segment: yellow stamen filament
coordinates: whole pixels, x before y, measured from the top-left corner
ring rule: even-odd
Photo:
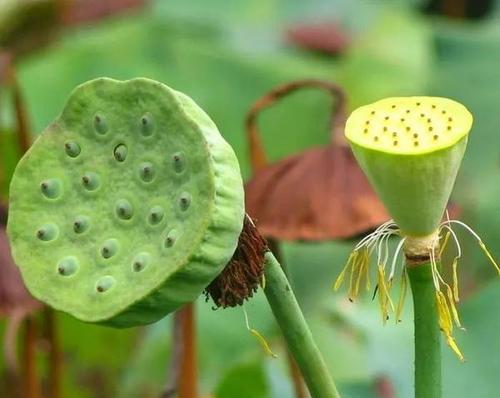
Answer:
[[[401,316],[404,306],[405,299],[407,290],[407,284],[406,267],[404,267],[401,276],[401,287],[396,314],[396,322],[400,322],[401,320]]]
[[[457,269],[458,267],[458,257],[455,257],[452,264],[453,284],[453,288],[454,298],[456,302],[459,302],[459,296],[458,277]]]
[[[274,358],[277,358],[277,355],[271,350],[270,346],[266,340],[257,330],[250,327],[248,315],[245,308],[243,308],[243,309],[245,320],[247,330],[255,337],[263,349],[266,353],[268,355]]]

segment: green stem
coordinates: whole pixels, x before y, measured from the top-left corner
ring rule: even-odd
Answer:
[[[435,294],[435,290],[432,277],[431,266],[429,262],[413,266],[407,268],[412,291],[414,307],[415,341],[415,398],[441,398],[441,340]]]
[[[272,253],[268,252],[266,256],[265,276],[266,280],[265,293],[277,321],[287,342],[288,348],[294,357],[300,369],[311,394],[312,398],[341,398],[332,379],[322,356],[314,341],[308,326],[287,279],[280,265]]]

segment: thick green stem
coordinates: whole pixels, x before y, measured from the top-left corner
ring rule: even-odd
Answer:
[[[288,348],[294,357],[300,369],[311,394],[312,398],[339,398],[340,396],[331,377],[321,354],[314,341],[311,333],[282,268],[272,253],[268,252],[266,258],[265,276],[266,280],[265,293],[273,312],[287,343]]]
[[[412,265],[407,268],[412,291],[414,307],[415,349],[415,398],[441,398],[441,340],[435,295],[430,262],[417,265]]]

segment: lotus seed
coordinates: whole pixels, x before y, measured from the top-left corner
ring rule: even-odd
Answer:
[[[151,182],[154,178],[154,167],[152,163],[149,162],[145,162],[140,164],[139,169],[139,175],[141,179],[145,182]]]
[[[46,224],[42,226],[36,231],[36,236],[39,240],[44,241],[50,241],[55,240],[58,234],[58,229],[56,225],[52,224]]]
[[[67,155],[72,158],[75,158],[80,154],[81,150],[80,146],[75,142],[66,142],[65,145],[65,150]]]
[[[142,135],[148,137],[146,136],[151,136],[153,133],[154,128],[154,124],[152,116],[150,114],[146,114],[144,115],[143,115],[140,121],[140,127]]]
[[[57,179],[48,179],[46,180],[45,180],[40,183],[40,187],[42,194],[46,197],[50,199],[54,199],[60,196],[61,192],[61,184],[59,180]]]
[[[129,201],[125,199],[121,199],[116,202],[116,206],[115,208],[116,214],[120,219],[124,220],[128,220],[132,218],[133,214],[133,207]]]
[[[179,202],[181,210],[185,211],[186,210],[187,210],[190,205],[191,201],[191,196],[189,193],[185,192],[183,192],[180,197]]]
[[[84,187],[86,189],[89,191],[93,191],[97,189],[99,186],[99,178],[97,174],[93,172],[87,172],[82,176],[81,180]]]
[[[128,153],[128,149],[126,145],[124,144],[118,144],[114,149],[114,156],[116,160],[120,162],[124,162],[126,158]]]
[[[132,267],[133,271],[138,272],[143,271],[150,262],[150,257],[149,253],[145,252],[141,252],[136,256],[135,257],[132,263]]]
[[[112,257],[117,253],[118,249],[118,241],[115,239],[110,239],[106,241],[105,241],[100,250],[101,256],[106,259],[108,259]]]
[[[97,133],[101,135],[105,135],[108,130],[108,127],[106,121],[102,115],[98,114],[97,113],[94,117],[94,128]]]
[[[59,262],[57,266],[57,271],[60,275],[65,276],[70,276],[74,274],[78,269],[79,267],[78,260],[73,256],[69,256],[64,258],[60,261]]]
[[[153,206],[155,207],[151,208],[148,216],[148,220],[151,225],[155,225],[161,222],[164,216],[164,211],[162,207],[160,206]]]
[[[172,156],[174,170],[179,173],[183,171],[185,167],[185,163],[183,154],[180,152],[176,153]],[[369,131],[366,129],[365,133],[367,133]]]
[[[90,226],[90,222],[88,217],[84,216],[77,216],[74,221],[73,224],[73,229],[75,233],[79,234],[83,233],[88,230]]]
[[[166,237],[165,240],[164,244],[166,248],[168,248],[172,247],[175,243],[177,239],[177,231],[174,229],[170,231],[169,232]]]
[[[102,293],[108,291],[115,283],[115,279],[111,276],[107,275],[102,277],[96,282],[95,288],[98,293]]]

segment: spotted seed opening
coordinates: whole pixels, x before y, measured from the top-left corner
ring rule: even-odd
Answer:
[[[134,258],[132,262],[132,270],[135,272],[139,272],[144,270],[149,264],[151,260],[151,256],[146,252],[142,252],[137,255]]]
[[[106,121],[103,115],[96,113],[94,117],[93,123],[95,131],[100,135],[102,135],[106,134],[108,130],[108,126]]]
[[[164,242],[164,246],[167,248],[171,248],[175,243],[177,239],[178,235],[177,231],[175,229],[171,229],[173,230],[169,231],[166,237]]]
[[[144,162],[139,165],[139,175],[142,181],[146,182],[150,182],[154,179],[155,175],[155,172],[153,164],[149,162]]]
[[[159,224],[162,220],[164,216],[164,211],[162,207],[160,206],[155,206],[150,209],[148,216],[148,220],[149,224],[154,225],[155,225]]]
[[[112,257],[117,254],[118,250],[118,241],[115,239],[107,239],[103,244],[100,249],[100,253],[101,255],[104,259],[108,259]]]
[[[126,145],[124,144],[118,144],[114,149],[113,154],[115,159],[119,162],[124,162],[126,159],[128,153],[128,149]]]
[[[140,120],[140,130],[142,135],[146,137],[148,137],[152,135],[154,131],[154,122],[153,118],[151,114],[147,113],[148,114],[143,115]]]
[[[430,152],[453,145],[466,135],[469,131],[472,123],[472,116],[464,106],[450,99],[435,97],[401,97],[385,99],[357,109],[351,115],[346,124],[346,137],[355,144],[365,147],[391,153],[406,154],[416,154]]]
[[[115,211],[117,217],[123,220],[130,220],[133,216],[134,211],[132,205],[128,200],[124,199],[120,199],[116,202]]]
[[[92,172],[87,172],[81,177],[81,181],[84,188],[89,191],[94,191],[98,188],[100,184],[100,180],[98,175],[96,173]]]
[[[187,192],[183,192],[180,197],[179,200],[179,205],[181,209],[182,210],[184,211],[188,209],[191,203],[191,195]]]
[[[54,199],[58,198],[61,194],[62,190],[62,184],[59,179],[49,179],[45,180],[40,183],[40,189],[42,193],[45,197],[50,199]]]
[[[36,236],[40,241],[44,241],[46,242],[51,241],[57,238],[59,230],[57,226],[56,225],[51,223],[47,223],[38,228],[36,232]]]
[[[89,217],[85,216],[77,216],[74,221],[73,224],[73,231],[77,234],[81,234],[89,230],[90,226],[90,222]]]
[[[109,275],[107,275],[98,279],[97,284],[96,282],[95,288],[96,292],[101,293],[103,293],[107,291],[112,288],[115,284],[115,278]]]
[[[68,256],[59,261],[58,265],[57,266],[57,272],[62,276],[70,276],[76,273],[79,267],[79,264],[77,259],[73,256]]]
[[[75,158],[79,156],[81,152],[81,149],[78,143],[70,141],[71,142],[66,142],[64,146],[65,147],[65,151],[68,156],[72,158]]]

